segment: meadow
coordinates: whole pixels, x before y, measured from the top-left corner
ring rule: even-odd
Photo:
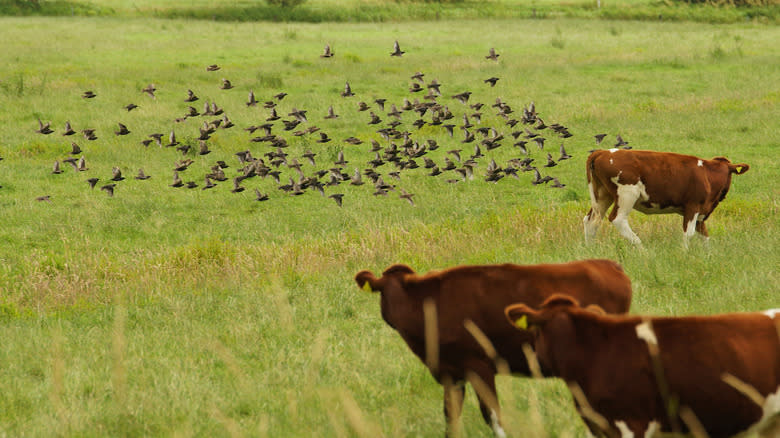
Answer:
[[[361,268],[380,272],[392,263],[407,263],[420,272],[468,263],[539,263],[598,257],[620,261],[634,282],[633,314],[708,314],[780,307],[777,165],[780,77],[779,27],[749,22],[726,24],[557,19],[482,19],[372,23],[236,23],[109,16],[0,18],[5,61],[0,67],[0,243],[0,382],[0,434],[18,436],[439,436],[444,428],[440,388],[380,315],[378,296],[359,291],[352,278]],[[243,127],[264,122],[268,109],[244,105],[251,89],[262,103],[281,91],[289,94],[277,104],[283,119],[292,108],[307,109],[309,122],[334,139],[325,144],[286,133],[290,158],[311,149],[323,167],[344,151],[349,174],[373,158],[369,140],[387,144],[356,103],[365,100],[387,122],[372,100],[381,97],[400,106],[404,98],[423,98],[408,91],[417,70],[442,84],[440,101],[459,117],[470,109],[450,96],[470,89],[472,102],[485,102],[483,126],[500,126],[503,121],[490,106],[497,97],[519,112],[533,101],[544,122],[565,124],[574,136],[564,140],[551,135],[543,152],[530,142],[529,153],[539,164],[563,142],[573,158],[545,171],[567,185],[563,189],[532,185],[530,173],[492,183],[482,177],[489,158],[501,164],[523,155],[509,142],[486,153],[472,180],[447,183],[448,176],[430,177],[423,168],[407,171],[396,185],[414,194],[414,207],[393,193],[374,197],[371,187],[343,184],[325,193],[344,193],[343,206],[313,191],[294,197],[281,192],[271,178],[246,180],[244,193],[231,193],[229,180],[211,190],[170,188],[174,163],[184,157],[174,148],[140,145],[149,133],[175,130],[181,142],[197,147],[197,128],[205,118],[175,122],[187,110],[186,91],[219,104],[237,126],[218,130],[209,141],[211,155],[188,154],[194,162],[182,177],[200,183],[215,160],[226,160],[231,177],[239,166],[235,152],[250,149],[258,158],[273,148],[253,142]],[[696,241],[684,252],[680,217],[631,215],[630,220],[645,247],[633,248],[607,223],[594,243],[584,244],[581,221],[589,206],[583,163],[598,133],[607,133],[606,147],[620,134],[633,148],[662,150],[750,163],[750,171],[734,178],[730,193],[708,221],[711,237],[708,247]],[[500,377],[497,384],[510,436],[582,436],[584,429],[562,381]],[[434,139],[442,146],[428,155],[440,163],[449,149],[473,150],[457,128],[452,138],[435,126],[412,127],[413,114],[400,118],[415,140]],[[463,436],[489,436],[470,388],[462,419]],[[82,147],[89,171],[51,174],[52,163],[68,156],[73,141]],[[113,198],[84,182],[90,176],[107,183],[115,166],[128,178],[118,183]],[[60,135],[67,120],[77,129],[96,128],[96,141]],[[38,119],[51,122],[54,134],[38,135]],[[389,57],[395,39],[407,53],[402,57]],[[271,195],[267,202],[254,201],[254,187]],[[153,177],[145,182],[132,179],[139,167]],[[326,43],[337,52],[332,59],[319,58]],[[501,54],[498,63],[484,59],[492,46]],[[119,122],[131,128],[128,136],[113,135]],[[154,100],[140,91],[151,83],[157,88]],[[322,119],[331,104],[341,117]],[[229,78],[236,88],[221,90],[221,78]],[[366,142],[355,146],[342,141],[351,135]],[[347,81],[356,96],[340,97]],[[491,75],[500,78],[494,88],[482,82]],[[296,172],[281,167],[283,183]],[[98,94],[93,100],[80,97],[88,89]],[[140,107],[128,113],[123,107],[133,101]]]

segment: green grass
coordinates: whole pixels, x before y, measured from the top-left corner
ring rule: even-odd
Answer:
[[[683,1],[661,0],[607,0],[600,2],[593,0],[533,0],[491,0],[487,1],[467,0],[444,1],[400,0],[312,0],[294,8],[272,6],[261,0],[235,0],[216,2],[204,0],[176,0],[163,2],[147,0],[83,0],[79,1],[61,0],[42,0],[37,3],[24,0],[12,0],[0,5],[0,15],[96,16],[153,17],[199,19],[222,21],[329,22],[379,22],[417,20],[508,18],[582,18],[657,21],[694,21],[714,23],[736,23],[750,21],[765,23],[777,23],[780,5],[776,0],[749,0],[750,6],[736,7],[727,0],[715,4],[692,4]]]
[[[421,272],[466,263],[540,263],[604,256],[621,262],[634,281],[634,313],[674,315],[756,310],[777,306],[779,254],[776,151],[778,143],[778,28],[747,23],[727,25],[553,19],[325,24],[218,23],[184,20],[60,18],[0,18],[6,44],[0,77],[0,197],[4,225],[0,229],[0,382],[0,431],[15,436],[227,436],[347,436],[352,435],[439,436],[443,428],[439,388],[379,314],[378,297],[359,292],[351,278],[360,268],[380,271],[394,262],[408,263]],[[518,154],[507,141],[481,161],[475,180],[452,185],[418,170],[406,172],[398,185],[415,194],[415,208],[397,197],[376,198],[366,186],[327,188],[345,194],[343,208],[313,192],[296,198],[283,195],[271,180],[246,180],[247,191],[233,195],[227,182],[210,191],[169,188],[173,163],[182,156],[172,148],[144,147],[138,143],[149,133],[175,130],[180,139],[193,142],[203,118],[174,123],[186,110],[186,89],[192,89],[203,100],[216,101],[237,125],[212,136],[212,154],[199,158],[181,177],[202,183],[202,176],[216,159],[227,160],[231,177],[238,164],[233,153],[249,148],[259,157],[270,148],[250,142],[242,127],[260,122],[268,111],[243,105],[250,88],[262,102],[282,90],[290,94],[279,104],[284,119],[292,107],[307,109],[309,120],[335,139],[326,146],[286,134],[291,158],[311,147],[323,167],[344,148],[350,173],[373,157],[366,144],[351,147],[341,141],[350,135],[383,142],[356,104],[379,96],[400,105],[416,70],[442,83],[442,98],[459,120],[465,108],[448,96],[470,88],[473,100],[490,104],[498,97],[518,111],[533,100],[546,123],[562,122],[574,135],[565,145],[574,158],[548,171],[568,185],[562,190],[531,186],[529,174],[491,184],[480,178],[490,157],[502,164]],[[593,245],[583,244],[581,219],[588,207],[583,167],[594,133],[621,134],[633,147],[729,158],[752,165],[749,172],[735,178],[728,197],[708,221],[712,238],[708,249],[695,240],[688,252],[682,250],[680,217],[631,215],[632,225],[646,246],[639,252],[606,225]],[[540,436],[580,436],[584,431],[561,381],[499,378],[499,389],[510,434],[521,435],[531,423]],[[73,140],[82,146],[90,171],[50,174],[52,162],[65,157]],[[116,165],[126,174],[112,199],[87,187],[86,177],[108,178]],[[489,436],[470,391],[463,419],[464,436]],[[474,148],[426,126],[414,138],[434,138],[443,146],[429,155],[439,163],[448,148]],[[59,136],[66,119],[77,129],[96,127],[98,141]],[[56,134],[37,135],[37,117],[51,122]],[[272,193],[270,202],[253,202],[253,187]],[[396,38],[408,53],[399,59],[388,56]],[[342,117],[331,122],[321,119],[331,103]],[[154,101],[139,91],[150,82],[159,88]],[[338,95],[348,80],[357,96],[346,100]],[[112,135],[120,121],[134,132],[122,138]],[[337,54],[330,61],[318,58],[326,42]],[[492,46],[502,55],[498,64],[483,59]],[[143,182],[131,179],[140,166],[153,178]],[[237,85],[232,91],[218,89],[223,76]],[[490,75],[502,78],[493,89],[481,82]],[[487,107],[484,125],[501,122]],[[552,136],[545,148],[555,153],[560,141]],[[142,106],[129,114],[121,108],[131,101]],[[90,101],[79,97],[88,88],[99,95]],[[204,71],[213,62],[223,67],[218,73]],[[531,155],[542,162],[545,156],[532,146]],[[295,173],[283,168],[283,182]],[[52,202],[34,201],[49,194]]]

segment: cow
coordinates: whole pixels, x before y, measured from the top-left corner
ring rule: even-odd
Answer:
[[[506,436],[500,421],[494,377],[499,370],[497,362],[508,365],[510,373],[529,374],[529,367],[520,349],[523,343],[531,342],[531,336],[518,336],[513,328],[506,325],[503,312],[506,306],[517,301],[536,307],[555,292],[565,291],[584,304],[595,304],[612,313],[626,313],[629,309],[632,293],[630,280],[619,264],[608,260],[585,260],[559,264],[521,265],[507,264],[456,267],[418,275],[411,267],[401,264],[392,265],[378,278],[366,270],[356,273],[355,280],[360,288],[381,293],[381,314],[386,323],[398,332],[414,354],[426,364],[436,381],[444,387],[444,410],[448,434],[454,432],[462,405],[466,381],[483,383],[477,390],[482,417],[498,436]],[[437,342],[430,341],[428,348],[435,344],[439,353],[436,358],[426,357],[426,326],[424,306],[426,302],[435,306]],[[475,339],[474,332],[481,332],[489,340],[481,343]]]
[[[582,308],[571,296],[553,295],[536,310],[522,303],[508,306],[504,313],[525,340],[532,334],[534,350],[544,374],[563,378],[575,392],[580,388],[585,400],[577,399],[581,413],[594,434],[618,438],[626,428],[637,437],[642,437],[651,426],[660,427],[661,431],[685,431],[688,424],[697,425],[687,414],[691,412],[711,438],[730,436],[746,429],[762,418],[762,407],[736,387],[746,384],[753,388],[763,399],[780,388],[780,318],[776,317],[777,310],[760,313],[734,313],[709,316],[649,317],[601,314]],[[740,385],[731,384],[726,381],[738,381]]]
[[[609,219],[622,235],[637,246],[642,242],[629,226],[628,216],[633,208],[647,214],[661,214],[676,213],[683,216],[683,244],[686,249],[690,239],[697,231],[706,241],[709,237],[705,221],[725,197],[730,187],[732,174],[742,174],[748,171],[749,164],[732,164],[727,158],[718,157],[708,160],[689,155],[663,152],[615,149],[593,151],[586,160],[586,172],[592,208],[583,219],[586,240],[590,240],[596,233],[600,223],[608,208],[614,203]]]

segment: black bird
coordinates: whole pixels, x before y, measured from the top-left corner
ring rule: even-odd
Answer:
[[[104,191],[109,195],[107,196],[113,197],[114,193],[114,190],[116,186],[115,182],[110,184],[107,184],[101,187],[100,190]]]
[[[113,167],[112,172],[112,176],[111,180],[114,181],[120,181],[125,179],[122,175],[121,169],[118,167]]]
[[[332,194],[327,197],[332,198],[340,208],[342,206],[343,198],[344,194],[338,193],[334,194]]]
[[[289,94],[285,92],[282,92],[275,94],[273,97],[277,99],[279,101],[281,101],[284,97],[288,95]]]
[[[495,49],[491,47],[489,50],[489,54],[484,58],[489,59],[494,61],[498,61],[497,60],[500,55],[496,53]]]
[[[553,167],[557,165],[557,164],[553,159],[550,153],[548,151],[547,156],[547,164],[544,165],[544,167]]]
[[[139,106],[133,103],[130,103],[124,107],[128,112],[132,111],[134,109],[138,108]]]
[[[173,179],[172,184],[170,184],[171,187],[175,187],[176,188],[181,187],[183,186],[183,182],[180,177],[178,173],[178,171],[174,171]]]
[[[331,106],[329,106],[327,115],[323,118],[328,119],[334,119],[339,117],[334,111],[332,104]]]
[[[44,201],[51,202],[50,197],[50,195],[43,195],[45,196],[40,196],[35,198],[37,202],[38,201],[40,202]]]
[[[95,189],[94,188],[99,180],[99,178],[94,177],[86,180],[88,182],[91,189]]]
[[[621,136],[617,134],[616,139],[617,140],[614,146],[615,147],[620,147],[628,145],[628,142],[623,140]]]
[[[82,151],[79,145],[74,142],[72,142],[72,149],[70,153],[73,155],[77,155],[81,153]]]
[[[206,190],[217,186],[214,184],[209,176],[210,175],[206,175],[204,179],[204,185],[202,188],[202,190]]]
[[[146,94],[152,98],[156,98],[155,95],[156,88],[154,84],[149,84],[144,89],[143,87],[142,92]]]
[[[569,159],[573,157],[565,151],[564,145],[565,144],[561,143],[560,150],[560,154],[559,161]]]
[[[226,90],[234,88],[230,80],[223,78],[222,81],[221,89]]]
[[[150,176],[146,175],[142,168],[139,168],[138,173],[135,177],[136,180],[145,180],[150,178]]]
[[[320,143],[324,143],[332,141],[330,140],[332,139],[328,137],[327,133],[321,131],[320,134],[320,139],[316,140],[316,142]]]
[[[562,188],[566,186],[565,184],[559,183],[561,182],[557,179],[559,178],[552,178],[553,184],[550,184],[550,187],[557,188]]]
[[[348,82],[347,83],[346,81],[344,90],[341,94],[342,97],[347,97],[354,96],[354,95]]]
[[[122,123],[118,123],[119,129],[118,131],[115,131],[115,135],[119,136],[128,134],[132,131],[129,131],[127,127],[123,124]]]
[[[60,162],[57,160],[56,159],[53,165],[52,172],[54,174],[60,174],[64,172],[61,169]]]
[[[82,94],[82,98],[89,99],[93,98],[97,96],[93,91],[89,90],[87,91],[86,91]]]
[[[213,64],[206,67],[206,71],[215,71],[220,70],[220,68],[217,64]]]
[[[384,105],[386,101],[386,99],[382,98],[378,98],[374,99],[374,101],[380,108],[380,110],[384,111]]]
[[[400,49],[400,46],[397,40],[394,43],[393,53],[392,51],[390,55],[393,56],[398,56],[398,57],[402,56],[405,52]]]
[[[319,56],[322,58],[329,58],[334,56],[336,54],[335,53],[331,48],[329,44],[326,44],[322,55]]]
[[[39,128],[36,132],[47,135],[52,133],[54,132],[50,127],[50,122],[45,123],[45,125],[38,117]]]
[[[461,93],[453,95],[452,97],[457,100],[464,104],[468,104],[467,103],[472,93],[473,92],[467,91]]]
[[[495,77],[491,77],[485,80],[482,82],[490,84],[491,87],[494,87],[499,79],[500,78]]]
[[[76,171],[80,170],[78,168],[77,161],[75,157],[69,157],[65,159],[62,161],[71,165],[75,171]]]
[[[210,153],[212,151],[208,148],[208,144],[204,141],[202,139],[199,143],[200,148],[199,153],[199,155],[206,155]]]
[[[414,194],[406,192],[403,188],[400,188],[400,193],[398,198],[405,199],[413,206],[415,205],[413,199],[411,198],[415,195]]]
[[[269,195],[268,194],[264,194],[259,191],[259,189],[255,188],[255,193],[256,197],[255,200],[258,201],[265,201],[269,199]]]
[[[185,98],[185,102],[194,102],[198,100],[200,100],[199,99],[191,89],[188,89],[187,92],[188,95],[186,99]]]
[[[69,121],[66,121],[65,126],[65,132],[61,135],[65,136],[69,136],[72,135],[76,133],[76,131],[72,129],[71,125]]]
[[[607,135],[608,134],[598,134],[594,136],[597,145],[599,145]]]

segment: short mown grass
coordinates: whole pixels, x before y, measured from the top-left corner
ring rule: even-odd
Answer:
[[[444,428],[440,388],[380,316],[378,297],[359,291],[351,278],[361,269],[379,271],[396,262],[408,263],[420,272],[467,263],[537,263],[601,257],[622,262],[634,285],[633,312],[666,315],[707,314],[778,307],[778,175],[778,28],[748,23],[717,25],[567,19],[315,24],[228,23],[141,18],[0,18],[6,43],[0,83],[0,207],[4,223],[0,230],[0,382],[0,432],[16,436],[353,436],[439,436]],[[344,149],[349,174],[372,158],[367,140],[383,141],[356,102],[381,97],[400,105],[417,70],[442,83],[442,98],[459,119],[467,109],[449,96],[467,90],[488,107],[499,97],[518,111],[533,101],[546,123],[563,123],[575,135],[564,143],[574,158],[544,172],[560,177],[566,188],[532,187],[528,173],[492,184],[481,180],[490,157],[500,164],[520,154],[506,141],[480,162],[475,180],[451,185],[418,169],[405,173],[398,185],[415,194],[414,208],[394,194],[376,198],[368,186],[327,188],[345,194],[343,208],[312,191],[296,198],[282,194],[271,179],[246,181],[246,192],[231,194],[229,181],[210,191],[171,188],[172,165],[183,156],[176,149],[138,144],[148,133],[175,130],[180,140],[193,142],[204,117],[175,123],[185,110],[187,88],[205,100],[217,102],[237,125],[211,137],[212,154],[199,157],[181,177],[199,182],[216,159],[227,160],[231,177],[239,164],[233,153],[250,148],[257,157],[271,149],[251,142],[243,127],[263,121],[269,111],[244,105],[249,89],[263,102],[282,90],[289,94],[279,105],[283,118],[294,107],[308,110],[309,125],[317,125],[335,140],[325,145],[287,134],[291,158],[311,147],[324,168]],[[581,221],[588,208],[583,162],[596,134],[622,135],[633,147],[729,158],[752,165],[748,173],[735,177],[730,193],[708,221],[712,237],[708,247],[695,239],[689,251],[682,251],[680,217],[631,215],[632,226],[645,243],[641,251],[627,243],[607,223],[594,244],[583,243]],[[513,436],[581,436],[584,428],[561,381],[499,378],[499,389],[508,429]],[[443,146],[428,155],[440,163],[448,149],[474,147],[431,127],[411,128],[413,116],[401,118],[417,140],[435,139]],[[90,170],[51,175],[52,162],[66,157],[72,140],[82,145]],[[470,391],[463,419],[463,436],[489,436]],[[91,175],[106,183],[115,165],[125,174],[112,199],[84,182]],[[67,119],[78,129],[96,128],[99,140],[60,136]],[[561,140],[551,135],[543,152],[530,143],[531,157],[544,164],[547,150],[556,155]],[[503,126],[493,109],[484,109],[483,125]],[[36,133],[40,117],[57,131],[48,137]],[[407,52],[401,59],[388,56],[396,39]],[[269,202],[254,202],[253,188],[272,193]],[[357,95],[349,100],[338,96],[347,80]],[[332,60],[318,58],[326,42],[337,52]],[[142,94],[141,89],[152,82],[158,88],[156,100]],[[342,117],[331,122],[322,119],[331,104]],[[124,138],[113,135],[119,121],[133,132]],[[132,179],[140,166],[153,177],[146,182]],[[498,64],[484,59],[490,46],[501,54]],[[342,142],[350,134],[367,141],[357,147]],[[219,89],[223,76],[236,84],[233,90]],[[489,76],[501,77],[494,89],[481,82]],[[79,97],[88,89],[99,95],[90,101]],[[132,101],[141,106],[129,114],[122,107]],[[204,69],[215,62],[223,68],[215,74]],[[283,168],[282,183],[296,174]],[[34,200],[49,194],[51,203]]]

